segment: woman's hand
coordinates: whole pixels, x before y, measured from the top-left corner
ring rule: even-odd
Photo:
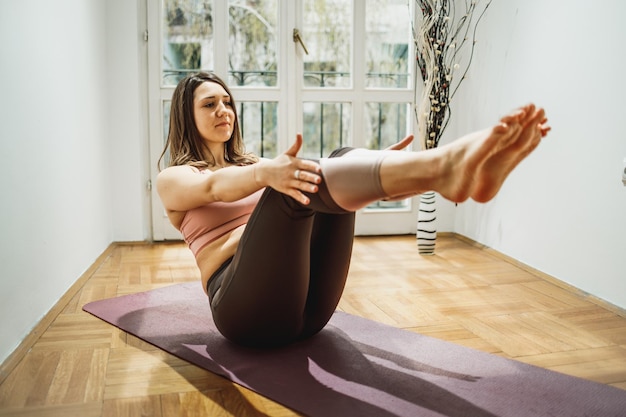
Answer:
[[[314,193],[318,191],[318,185],[323,180],[320,174],[321,169],[318,163],[308,160],[298,158],[297,154],[301,149],[303,140],[301,134],[298,134],[295,141],[286,152],[271,160],[258,163],[256,179],[258,183],[265,184],[282,193],[290,196],[302,204],[307,206],[311,201],[303,192]]]
[[[412,143],[414,136],[412,135],[408,135],[400,141],[393,145],[392,145],[384,150],[401,150],[405,149],[408,145]]]

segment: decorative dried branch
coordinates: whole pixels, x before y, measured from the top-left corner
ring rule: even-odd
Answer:
[[[416,91],[415,112],[419,130],[419,136],[423,149],[436,148],[451,116],[450,102],[458,90],[459,86],[466,76],[472,61],[476,42],[476,29],[492,0],[487,0],[476,19],[473,18],[479,9],[480,0],[464,0],[464,9],[462,14],[457,16],[456,4],[461,0],[415,0],[416,7],[421,11],[413,29],[413,35],[416,48],[416,60],[423,87],[420,91],[417,87],[417,73],[415,81]],[[472,41],[469,57],[465,62],[461,62],[461,51],[468,41]]]

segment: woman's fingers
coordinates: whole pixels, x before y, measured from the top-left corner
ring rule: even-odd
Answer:
[[[303,180],[296,180],[294,184],[294,187],[299,190],[307,192],[314,193],[318,191],[318,186],[314,183]]]
[[[283,155],[276,160],[282,160],[281,164],[285,170],[283,175],[287,176],[288,183],[283,183],[284,193],[290,196],[304,205],[309,205],[310,199],[303,193],[316,193],[318,190],[318,185],[322,181],[320,164],[315,161],[297,158],[297,155],[302,146],[303,140],[302,135],[298,134],[295,141]],[[283,176],[283,182],[285,177]]]
[[[307,182],[314,184],[318,184],[321,183],[322,178],[321,178],[319,165],[314,163],[310,164],[302,164],[302,167],[298,169],[294,172],[294,179]],[[311,161],[301,161],[304,162],[313,162]]]
[[[405,148],[411,144],[414,138],[414,136],[412,135],[408,135],[400,141],[394,144],[387,148],[385,149],[388,150],[401,150]]]
[[[303,141],[302,136],[301,134],[297,134],[296,139],[294,142],[290,147],[285,153],[286,154],[292,157],[296,157],[298,152],[300,151]]]
[[[294,193],[290,193],[290,196],[299,202],[304,205],[308,205],[310,203],[310,199],[305,195],[301,192],[292,192]]]

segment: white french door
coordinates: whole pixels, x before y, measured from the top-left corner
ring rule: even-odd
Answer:
[[[149,56],[149,112],[152,183],[158,174],[157,163],[166,138],[171,96],[177,82],[188,73],[201,70],[214,72],[227,81],[237,102],[241,126],[247,149],[267,157],[274,157],[287,148],[297,133],[304,133],[303,157],[323,157],[339,146],[354,146],[374,149],[385,148],[413,131],[411,104],[413,97],[413,50],[407,2],[403,0],[261,0],[252,3],[241,0],[148,0]],[[394,203],[377,203],[357,213],[357,234],[398,234],[415,232],[418,205],[411,200]],[[153,186],[152,197],[153,240],[180,239],[180,234],[170,224]]]

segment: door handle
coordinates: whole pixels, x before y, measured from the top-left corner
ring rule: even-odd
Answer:
[[[299,29],[295,28],[293,30],[293,42],[296,43],[300,43],[300,44],[304,50],[305,54],[308,55],[309,53],[300,35]]]

